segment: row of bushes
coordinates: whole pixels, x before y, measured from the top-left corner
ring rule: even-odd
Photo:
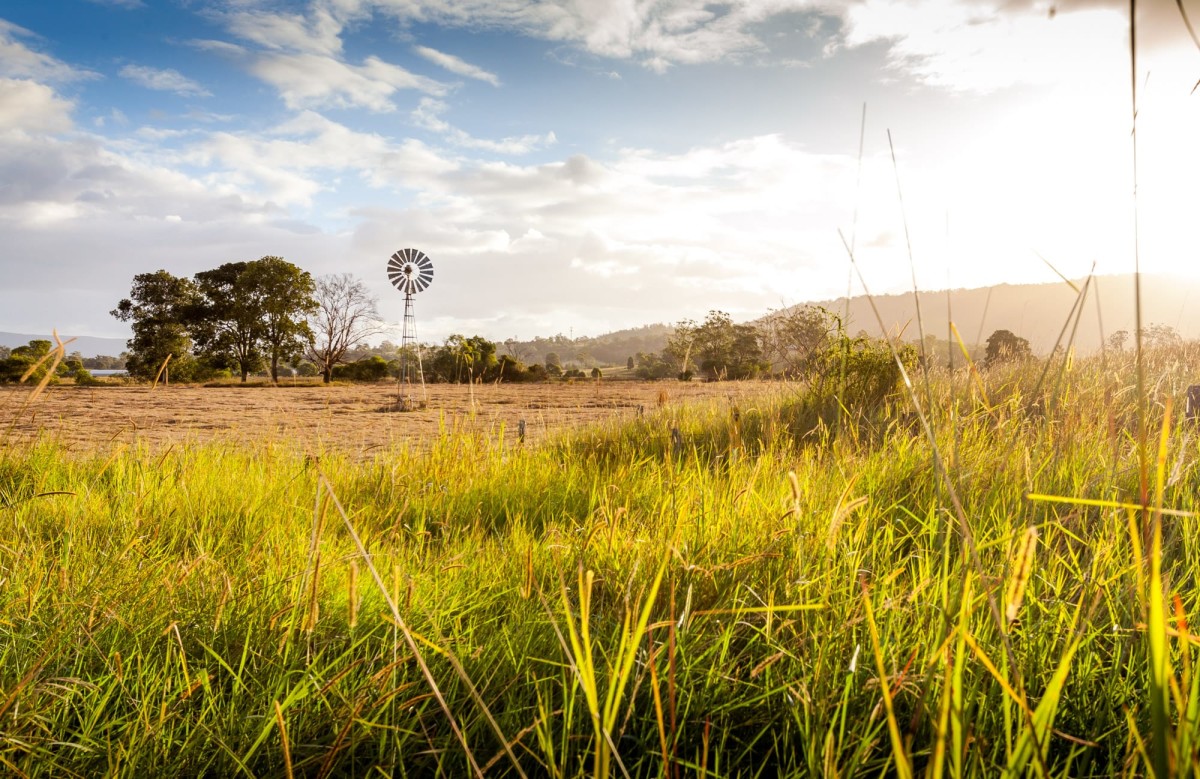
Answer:
[[[569,369],[565,371],[549,371],[543,364],[535,363],[527,366],[514,358],[504,355],[499,358],[497,366],[484,380],[517,383],[539,382],[557,379],[586,379],[589,374],[579,369]],[[372,356],[353,362],[335,366],[332,377],[336,380],[363,382],[370,382],[399,377],[401,366],[399,360],[386,361],[378,356]],[[425,380],[434,383],[445,381],[437,372],[425,370]],[[600,368],[592,368],[590,376],[595,379],[603,378]]]
[[[56,362],[51,356],[52,342],[45,340],[32,340],[26,345],[13,348],[6,357],[0,360],[0,383],[16,383],[24,379],[33,382],[41,382],[52,368],[55,372],[49,378],[49,383],[54,383],[63,378],[73,378],[77,384],[91,385],[98,382],[76,357]]]

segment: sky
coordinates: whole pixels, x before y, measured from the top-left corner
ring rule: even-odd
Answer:
[[[419,248],[435,263],[434,283],[415,300],[417,327],[423,341],[463,332],[500,339],[561,333],[578,336],[726,311],[743,320],[786,305],[862,292],[851,276],[851,251],[871,293],[964,287],[1133,271],[1136,251],[1142,270],[1200,280],[1200,51],[1174,2],[1139,3],[1136,69],[1131,68],[1129,6],[1103,0],[317,0],[6,0],[0,7],[0,331],[127,337],[127,326],[108,315],[139,273],[163,269],[186,276],[229,262],[279,255],[317,276],[349,272],[368,284],[383,317],[399,329],[404,299],[386,280],[386,259],[400,248]],[[1136,222],[1131,93],[1138,92]],[[1200,1],[1183,0],[1194,27],[1200,24]]]

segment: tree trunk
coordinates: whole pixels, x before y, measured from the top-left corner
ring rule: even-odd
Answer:
[[[246,384],[248,376],[248,370],[244,365],[241,369],[241,382]]]
[[[331,368],[325,368],[322,372],[323,379],[323,383],[327,384],[331,383]]]
[[[278,361],[279,359],[277,354],[272,354],[271,363],[271,375],[272,383],[278,384]]]

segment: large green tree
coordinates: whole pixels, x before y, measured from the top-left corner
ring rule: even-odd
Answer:
[[[1031,346],[1028,340],[1018,336],[1006,329],[1001,329],[993,332],[986,341],[985,366],[992,366],[1007,362],[1026,360],[1032,356]]]
[[[792,378],[803,377],[820,368],[821,358],[840,331],[841,323],[837,316],[823,307],[807,305],[773,312],[763,319],[760,327],[764,359],[769,363],[775,373]]]
[[[316,309],[315,286],[310,274],[277,256],[265,256],[255,261],[226,263],[215,269],[195,274],[195,281],[202,300],[191,312],[189,323],[199,350],[215,365],[237,365],[243,382],[265,363],[269,364],[272,380],[278,381],[279,362],[296,358],[313,338],[306,318]]]
[[[119,320],[130,323],[133,336],[127,343],[130,354],[125,367],[131,376],[153,380],[168,359],[172,359],[172,369],[177,377],[187,378],[194,366],[190,355],[192,344],[186,322],[200,300],[194,283],[189,279],[174,276],[164,269],[151,273],[138,274],[134,277],[130,297],[122,300],[110,313]]]
[[[312,276],[295,265],[277,256],[265,256],[258,260],[248,263],[241,280],[242,284],[253,290],[258,299],[261,328],[261,346],[269,363],[272,382],[278,382],[279,363],[297,358],[314,338],[307,319],[318,307],[314,296],[316,289]]]
[[[191,308],[187,320],[198,351],[214,365],[237,365],[242,382],[246,382],[250,372],[258,369],[264,359],[262,344],[264,336],[263,303],[260,291],[249,282],[248,262],[224,263],[217,268],[195,274],[195,282],[201,299]]]
[[[710,312],[702,324],[692,327],[692,358],[710,379],[739,379],[750,378],[760,373],[766,366],[762,353],[760,333],[756,326],[748,324],[734,324],[728,313],[715,310]]]
[[[453,383],[462,383],[477,380],[491,381],[496,379],[509,380],[517,370],[524,371],[523,365],[509,356],[507,364],[497,357],[497,344],[479,335],[468,337],[456,333],[447,338],[443,345],[432,350],[426,365],[427,375],[434,380]]]
[[[49,368],[52,357],[48,358],[52,345],[49,340],[32,340],[26,345],[4,350],[0,354],[0,382],[17,382],[26,377],[36,382],[42,379]]]

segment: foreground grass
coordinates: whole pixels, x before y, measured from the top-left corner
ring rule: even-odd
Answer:
[[[1151,486],[1158,470],[1166,514],[1078,502],[1138,503],[1141,465],[1130,366],[1095,361],[1064,368],[1039,390],[1035,368],[934,378],[932,424],[945,477],[917,420],[888,408],[834,415],[798,389],[743,407],[666,408],[626,425],[581,430],[547,446],[522,448],[467,432],[446,431],[429,451],[392,451],[364,465],[333,453],[194,445],[158,453],[122,448],[92,459],[68,459],[52,442],[0,448],[0,769],[29,776],[537,775],[733,776],[897,774],[1185,775],[1195,768],[1200,696],[1188,616],[1196,614],[1200,548],[1191,529],[1199,486],[1195,437],[1179,418],[1187,364],[1166,356],[1152,366],[1151,428],[1174,422],[1159,455],[1157,432],[1148,444]]]

